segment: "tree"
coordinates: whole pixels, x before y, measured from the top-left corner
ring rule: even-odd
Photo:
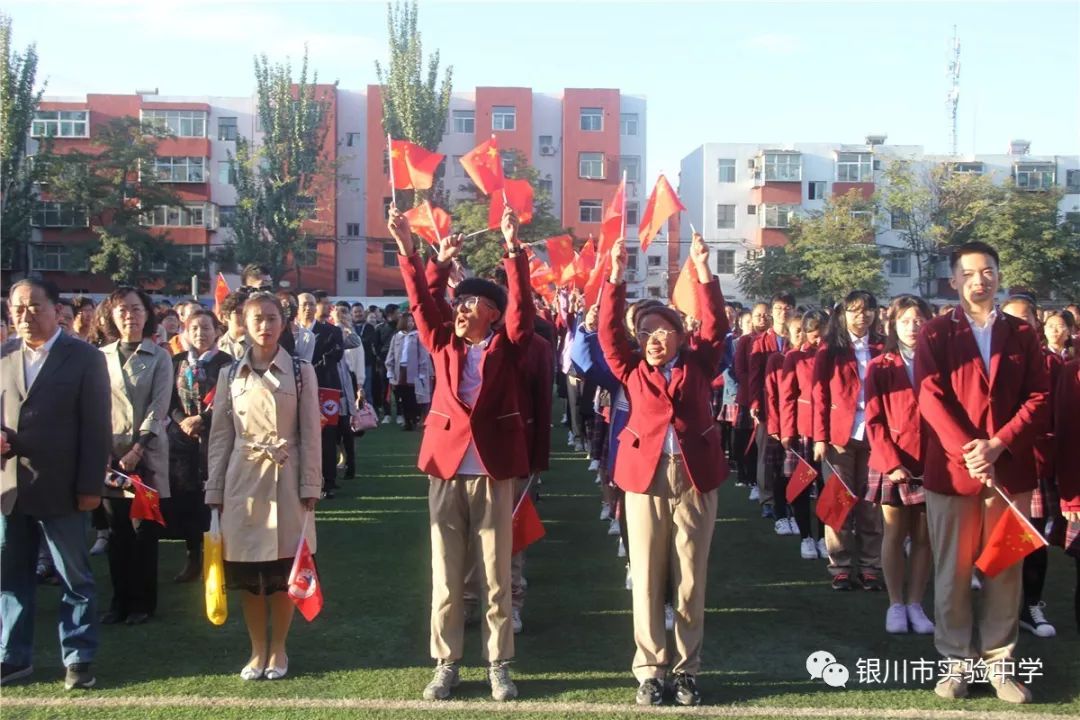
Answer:
[[[92,272],[106,275],[116,284],[153,287],[167,290],[184,289],[196,268],[185,251],[170,242],[167,231],[149,226],[145,217],[156,207],[181,205],[180,199],[167,185],[160,182],[154,169],[158,141],[169,136],[169,132],[155,125],[143,125],[136,117],[118,117],[105,124],[92,139],[92,150],[55,154],[48,142],[36,157],[42,181],[47,187],[50,197],[71,209],[72,217],[85,215],[87,226],[96,239],[84,244],[72,243],[74,265],[85,255]],[[68,229],[69,234],[84,231],[76,225]]]
[[[881,200],[890,215],[890,224],[899,234],[916,265],[916,272],[922,296],[930,296],[937,276],[937,263],[939,251],[939,236],[934,224],[938,206],[940,181],[944,177],[943,166],[926,171],[907,159],[896,159],[889,163],[884,172],[884,187],[880,194]]]
[[[875,241],[872,220],[874,204],[863,198],[856,189],[844,195],[826,200],[825,209],[805,218],[796,217],[792,220],[790,231],[793,250],[805,268],[805,277],[818,288],[823,299],[831,303],[855,289],[864,289],[879,295],[886,290],[886,283],[883,273],[883,261]]]
[[[521,226],[519,234],[522,242],[534,242],[568,232],[553,213],[553,202],[549,194],[539,186],[539,171],[527,164],[523,153],[517,150],[502,151],[504,155],[511,159],[512,167],[508,168],[507,177],[528,180],[534,191],[534,205],[532,221]],[[462,253],[470,268],[479,275],[489,275],[501,261],[505,243],[499,230],[491,230],[465,240]],[[490,200],[480,194],[475,200],[462,201],[455,204],[452,210],[453,224],[456,229],[467,234],[488,228]]]
[[[0,252],[7,261],[3,264],[16,270],[28,270],[26,249],[31,236],[31,221],[34,199],[34,176],[33,165],[26,156],[26,139],[30,132],[34,114],[42,94],[42,89],[34,90],[38,57],[33,43],[22,53],[12,50],[12,22],[10,16],[0,13],[0,230],[3,236],[3,242]]]
[[[807,280],[805,263],[789,246],[764,248],[744,261],[737,270],[737,281],[740,291],[750,299],[766,299],[782,292],[790,292],[799,297],[817,297],[818,289]]]
[[[333,187],[335,169],[323,151],[328,128],[328,102],[317,94],[317,72],[308,83],[308,58],[306,47],[299,77],[294,83],[290,61],[272,65],[265,54],[254,59],[257,94],[257,114],[264,136],[258,148],[247,138],[238,138],[234,165],[237,194],[235,224],[235,246],[231,254],[238,265],[257,262],[266,266],[275,280],[291,269],[295,269],[299,286],[302,259],[309,251],[309,236],[304,223],[316,217],[316,199]]]

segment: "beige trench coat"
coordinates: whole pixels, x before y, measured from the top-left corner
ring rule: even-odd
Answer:
[[[298,400],[291,355],[281,348],[263,377],[250,366],[250,353],[242,359],[229,388],[230,365],[222,369],[217,383],[208,452],[208,479],[205,497],[208,505],[222,505],[221,524],[225,559],[234,562],[261,562],[295,557],[306,510],[301,503],[302,498],[318,498],[321,493],[321,436],[318,382],[312,365],[301,362],[302,395]],[[305,533],[311,552],[316,552],[315,522],[311,521]]]
[[[142,478],[158,491],[161,498],[170,498],[169,473],[169,448],[165,426],[174,380],[172,359],[167,350],[157,345],[150,338],[145,338],[122,366],[117,341],[100,348],[106,359],[111,389],[112,454],[117,460],[128,452],[142,434],[149,432],[155,434],[144,449],[143,462],[150,471],[152,477]]]

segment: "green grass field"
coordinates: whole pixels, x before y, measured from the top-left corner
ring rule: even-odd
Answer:
[[[419,435],[384,425],[358,441],[359,479],[347,481],[337,499],[319,504],[319,567],[327,605],[311,625],[297,615],[290,641],[290,680],[244,683],[237,674],[247,659],[248,642],[236,597],[230,597],[230,619],[220,628],[205,619],[201,584],[175,585],[168,580],[182,565],[182,543],[162,543],[159,616],[141,627],[104,627],[96,670],[100,689],[80,694],[64,693],[56,636],[56,587],[39,588],[35,672],[31,683],[4,689],[0,706],[4,718],[346,718],[420,718],[437,711],[440,718],[609,718],[641,716],[633,701],[635,684],[629,670],[633,649],[629,593],[624,588],[624,565],[598,516],[598,490],[581,454],[568,452],[557,428],[551,471],[545,475],[539,507],[548,535],[530,550],[525,574],[530,584],[514,669],[521,699],[510,707],[490,701],[480,658],[478,628],[468,630],[464,677],[455,702],[436,706],[418,701],[433,664],[427,653],[430,580],[425,478],[414,468]],[[886,595],[861,592],[839,594],[830,590],[824,562],[799,559],[797,537],[779,537],[731,480],[721,488],[719,517],[711,553],[704,669],[699,681],[706,705],[693,714],[729,717],[948,717],[958,710],[973,717],[1005,717],[1008,713],[1080,717],[1080,638],[1071,616],[1073,568],[1059,552],[1053,553],[1045,596],[1060,636],[1047,641],[1023,635],[1016,656],[1042,659],[1044,675],[1031,682],[1037,703],[1017,709],[997,701],[987,689],[975,689],[969,700],[951,703],[936,699],[929,684],[860,685],[855,671],[856,659],[937,660],[928,636],[889,636],[883,630]],[[847,689],[836,689],[807,678],[805,658],[815,650],[828,650],[852,671]],[[103,602],[109,595],[106,561],[95,557]]]

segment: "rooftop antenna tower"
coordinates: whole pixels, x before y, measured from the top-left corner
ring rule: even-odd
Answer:
[[[950,120],[951,148],[951,154],[955,157],[958,153],[958,105],[960,93],[959,85],[961,66],[960,56],[961,46],[956,27],[954,24],[951,54],[947,69],[950,85],[946,102]]]

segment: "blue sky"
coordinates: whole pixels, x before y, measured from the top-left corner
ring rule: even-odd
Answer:
[[[518,85],[551,92],[566,87],[612,87],[648,97],[648,174],[676,173],[680,159],[702,142],[861,142],[866,133],[888,133],[890,144],[922,144],[928,152],[947,152],[946,66],[954,23],[963,42],[959,135],[960,152],[1003,152],[1011,138],[1030,139],[1035,154],[1080,154],[1080,2],[855,3],[619,2],[421,2],[420,24],[427,50],[440,49],[443,61],[454,66],[454,86],[464,90],[479,85]],[[172,1],[81,0],[74,2],[7,0],[18,48],[35,41],[40,55],[39,77],[48,79],[48,94],[123,92],[156,87],[168,95],[241,95],[251,92],[252,54],[298,58],[306,41],[319,78],[357,89],[375,80],[374,61],[385,57],[385,2]]]

